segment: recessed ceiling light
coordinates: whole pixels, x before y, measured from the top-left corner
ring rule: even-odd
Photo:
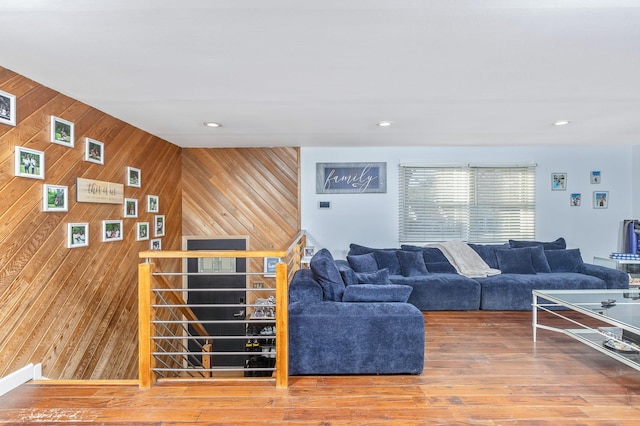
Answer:
[[[217,128],[217,127],[221,127],[223,126],[219,123],[215,122],[204,122],[204,125],[208,127]]]
[[[376,124],[380,127],[388,127],[392,125],[394,123],[391,121],[381,121]]]
[[[566,120],[560,120],[562,121],[557,121],[553,123],[553,125],[558,126],[562,126],[566,125],[570,123],[570,121]]]

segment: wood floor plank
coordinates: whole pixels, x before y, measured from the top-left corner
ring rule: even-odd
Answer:
[[[430,312],[426,314],[425,371],[419,375],[363,376],[325,376],[291,377],[288,389],[276,389],[273,380],[251,381],[235,380],[215,381],[162,381],[146,391],[130,382],[89,381],[57,383],[44,381],[27,383],[0,398],[0,424],[39,422],[47,424],[69,423],[184,425],[199,423],[213,425],[417,425],[613,425],[617,426],[636,425],[640,416],[640,373],[562,334],[540,330],[537,343],[532,342],[530,312]]]

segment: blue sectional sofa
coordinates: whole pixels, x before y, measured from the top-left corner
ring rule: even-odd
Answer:
[[[406,302],[413,288],[403,285],[374,285],[368,284],[345,286],[339,268],[349,270],[344,263],[335,262],[328,251],[323,249],[311,258],[310,269],[297,270],[289,286],[289,375],[384,374],[420,374],[424,366],[424,346],[425,340],[424,318],[420,310]]]
[[[359,273],[369,273],[383,269],[388,269],[391,283],[411,286],[413,290],[408,301],[423,311],[436,310],[531,310],[532,290],[537,289],[549,290],[554,289],[623,289],[629,287],[629,278],[626,273],[612,269],[583,262],[579,249],[567,249],[565,240],[561,238],[551,242],[519,241],[512,240],[507,244],[492,245],[468,244],[488,266],[501,271],[499,275],[471,278],[460,275],[438,248],[404,245],[397,249],[376,249],[351,243],[347,258],[348,267]]]

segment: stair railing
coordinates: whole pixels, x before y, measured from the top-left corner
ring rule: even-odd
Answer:
[[[139,387],[149,388],[160,379],[190,378],[215,379],[217,375],[234,369],[212,366],[212,356],[237,355],[249,356],[247,352],[238,353],[222,351],[216,352],[215,342],[220,336],[211,336],[207,331],[205,324],[228,322],[250,324],[255,322],[245,317],[232,320],[200,320],[191,308],[196,306],[214,309],[229,305],[188,305],[186,294],[191,290],[184,287],[183,280],[189,273],[175,270],[188,258],[278,258],[275,274],[275,288],[209,289],[216,290],[275,292],[275,319],[260,319],[260,323],[272,322],[275,326],[275,353],[268,354],[275,357],[275,367],[252,367],[242,366],[236,370],[259,371],[263,374],[274,374],[276,387],[284,388],[288,387],[288,284],[294,272],[300,268],[306,242],[306,234],[302,230],[293,240],[285,251],[210,251],[206,250],[188,251],[145,251],[138,254],[144,261],[139,267]],[[233,304],[245,310],[262,306],[254,303]],[[246,335],[224,336],[224,339],[247,339]],[[251,339],[273,339],[273,336],[251,336]],[[240,275],[259,275],[265,272],[247,272]],[[188,342],[197,347],[199,351],[189,350]]]

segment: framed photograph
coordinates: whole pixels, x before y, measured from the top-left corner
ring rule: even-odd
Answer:
[[[159,197],[155,195],[148,195],[147,198],[147,212],[152,213],[158,213],[159,211]]]
[[[103,242],[107,242],[123,240],[123,220],[103,220]]]
[[[45,165],[45,159],[44,152],[16,146],[15,149],[15,176],[26,177],[40,179],[44,179]]]
[[[138,201],[137,199],[125,198],[124,201],[124,217],[127,218],[137,218],[138,216]]]
[[[609,196],[608,198],[609,192],[607,191],[594,191],[593,194],[593,208],[596,209],[606,209],[608,206]]]
[[[136,223],[136,240],[139,241],[148,240],[149,238],[149,223],[147,222],[140,222]]]
[[[165,234],[165,216],[163,215],[155,215],[154,218],[154,236],[157,237],[164,236]]]
[[[590,174],[590,183],[593,184],[600,184],[601,182],[601,172],[599,171],[591,171]]]
[[[127,186],[140,188],[141,186],[141,170],[133,167],[127,167]]]
[[[45,184],[43,187],[43,211],[48,212],[64,212],[68,211],[68,186],[63,186],[51,185]]]
[[[159,238],[154,239],[150,240],[150,250],[160,250],[162,249],[161,244],[161,239]]]
[[[68,223],[67,242],[67,247],[70,248],[85,247],[89,245],[89,223]]]
[[[12,126],[16,126],[16,99],[15,95],[0,91],[0,123],[6,124]]]
[[[73,148],[75,139],[74,136],[74,123],[67,121],[55,116],[51,116],[51,142]]]
[[[104,165],[104,145],[103,143],[90,138],[85,138],[85,161],[92,162],[98,164]]]
[[[264,276],[267,277],[275,277],[276,275],[276,266],[280,259],[276,257],[265,257],[264,260]]]
[[[551,177],[552,185],[552,190],[557,191],[562,191],[566,190],[567,173],[552,173]]]
[[[312,257],[315,253],[315,247],[313,246],[307,246],[304,248],[303,257]]]
[[[581,204],[581,194],[579,193],[572,193],[570,196],[570,206],[580,206]]]

